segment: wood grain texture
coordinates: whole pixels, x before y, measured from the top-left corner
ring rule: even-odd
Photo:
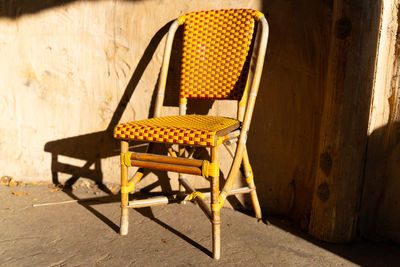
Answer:
[[[355,1],[351,3],[347,1],[334,1],[331,26],[331,39],[329,53],[329,60],[326,79],[324,106],[322,116],[319,143],[319,153],[309,229],[310,234],[322,240],[333,242],[348,242],[353,240],[356,236],[364,167],[365,153],[367,142],[370,105],[374,73],[376,49],[380,19],[380,4],[375,1]]]
[[[266,15],[270,28],[270,33],[263,75],[256,103],[247,145],[250,161],[252,165],[260,203],[265,214],[283,214],[288,215],[301,225],[304,230],[308,227],[314,183],[314,167],[316,163],[322,103],[325,89],[324,81],[326,72],[330,18],[332,10],[329,1],[275,1],[265,1],[263,11]]]

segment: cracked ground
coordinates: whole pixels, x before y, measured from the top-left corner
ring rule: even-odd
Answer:
[[[129,234],[123,237],[118,234],[119,226],[119,196],[106,194],[97,188],[79,187],[69,191],[47,185],[26,185],[11,187],[0,184],[0,266],[211,266],[372,266],[400,266],[400,249],[397,245],[362,241],[343,245],[329,244],[315,240],[291,225],[289,221],[275,217],[267,217],[268,222],[259,222],[253,217],[241,212],[226,208],[222,209],[221,258],[218,262],[211,258],[211,225],[200,209],[190,202],[184,205],[177,204],[132,210],[130,212]],[[61,201],[71,201],[63,204],[32,207],[33,204],[53,203]]]

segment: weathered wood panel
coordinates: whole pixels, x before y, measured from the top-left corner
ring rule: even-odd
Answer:
[[[260,196],[260,203],[268,213],[277,214],[287,214],[300,224],[306,230],[308,225],[314,182],[314,167],[316,160],[321,114],[323,99],[329,37],[330,16],[332,8],[328,1],[316,1],[265,1],[263,9],[267,16],[270,27],[270,36],[263,77],[248,141],[249,147],[249,154],[254,166],[257,191]]]
[[[329,59],[325,90],[325,98],[320,131],[318,161],[309,232],[318,239],[334,242],[347,242],[353,240],[357,232],[358,217],[360,206],[360,200],[363,177],[365,154],[367,142],[370,105],[374,74],[376,49],[380,19],[380,1],[333,1],[333,6],[331,30],[331,39],[329,51]]]

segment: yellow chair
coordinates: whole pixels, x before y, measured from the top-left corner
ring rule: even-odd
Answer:
[[[246,141],[260,81],[268,38],[268,24],[262,12],[248,9],[229,9],[188,13],[175,20],[169,28],[156,101],[154,118],[140,121],[127,122],[117,125],[114,131],[114,137],[121,140],[121,222],[120,235],[128,234],[128,209],[142,207],[166,204],[178,201],[194,200],[209,218],[212,223],[213,257],[220,259],[220,211],[227,196],[237,194],[250,193],[256,217],[260,219],[262,215],[256,192],[253,176],[246,147]],[[180,115],[160,117],[162,108],[172,45],[175,32],[180,25],[184,25],[183,47],[180,92]],[[132,192],[143,175],[143,168],[175,172],[179,173],[179,193],[174,197],[155,197],[143,200],[128,201],[128,193]],[[186,115],[187,99],[231,99],[238,100],[238,119],[201,115]],[[218,147],[225,142],[231,144],[237,142],[237,146],[230,172],[222,190],[219,190],[219,178]],[[148,152],[151,151],[152,143],[166,143],[170,156],[130,152],[128,142],[132,140],[150,142]],[[211,184],[211,193],[198,193],[185,179],[184,174],[200,175],[209,180]],[[208,147],[211,151],[211,161],[182,157],[186,147]],[[232,189],[241,165],[249,187]],[[132,179],[128,182],[128,167],[140,167]],[[172,147],[173,143],[179,145],[179,158]],[[206,196],[211,196],[211,206],[204,200]],[[259,36],[255,35],[260,26]],[[255,64],[255,68],[249,67]]]

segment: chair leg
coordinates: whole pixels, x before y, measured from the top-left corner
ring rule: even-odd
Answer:
[[[179,173],[179,180],[178,178],[179,184],[179,197],[183,197],[185,194],[185,189],[183,185],[182,185],[180,181],[185,178],[185,175],[181,173]],[[177,157],[176,153],[175,152],[172,148],[171,145],[166,145],[168,152],[172,157]],[[181,157],[183,156],[185,151],[185,147],[183,146],[179,146],[179,157]],[[182,204],[186,204],[186,201],[184,200],[178,203]]]
[[[179,182],[179,193],[181,196],[185,195],[185,189],[183,185]],[[181,157],[183,156],[185,151],[185,147],[183,146],[179,146],[179,156]],[[185,178],[185,175],[180,173],[179,176],[179,181],[184,178]],[[186,201],[181,201],[183,202],[179,202],[182,204],[186,204]]]
[[[128,193],[122,193],[122,189],[121,192],[121,212],[120,231],[120,235],[128,235],[129,219],[129,211],[128,207],[129,195]],[[121,164],[121,188],[126,187],[128,183],[128,167],[123,164]],[[124,153],[128,152],[129,146],[128,142],[126,141],[121,141],[121,153]]]
[[[213,253],[213,259],[220,259],[220,209],[213,208],[218,205],[219,197],[219,175],[214,175],[217,177],[211,177],[211,196],[212,218],[212,231]],[[211,163],[218,165],[218,147],[212,147],[211,156]],[[219,174],[219,169],[218,172]]]
[[[246,179],[247,185],[248,183],[249,188],[254,189],[250,194],[255,214],[256,218],[258,219],[262,219],[262,215],[260,206],[257,194],[255,188],[255,184],[254,182],[252,169],[250,164],[248,155],[247,148],[245,148],[243,154],[243,158],[242,162],[244,173]]]

